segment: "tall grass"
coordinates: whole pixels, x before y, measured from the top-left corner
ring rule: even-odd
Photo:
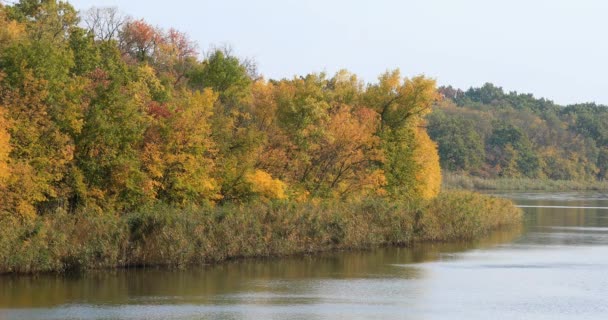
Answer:
[[[608,190],[608,181],[587,181],[565,180],[534,179],[524,178],[503,178],[489,179],[453,173],[443,173],[443,188],[448,190],[452,189],[475,190],[501,190],[524,191],[603,191]]]
[[[22,223],[8,216],[0,216],[0,273],[60,272],[102,268],[140,266],[183,266],[218,262],[234,258],[290,255],[340,249],[366,248],[390,244],[406,245],[419,241],[444,241],[476,238],[500,227],[519,223],[522,214],[510,201],[467,192],[448,192],[431,201],[418,203],[390,202],[383,200],[371,200],[354,203],[283,203],[235,205],[194,209],[179,209],[160,204],[125,215],[110,213],[83,212],[74,216],[59,212],[41,217],[32,222]]]

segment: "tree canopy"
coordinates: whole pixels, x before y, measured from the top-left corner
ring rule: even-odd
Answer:
[[[438,144],[442,167],[448,170],[484,177],[519,177],[573,180],[602,180],[606,178],[608,137],[608,107],[590,103],[565,106],[558,105],[549,100],[536,98],[530,94],[522,94],[515,92],[504,92],[503,89],[492,84],[486,84],[479,88],[471,88],[465,91],[447,87],[438,88],[444,99],[434,105],[434,114],[429,116],[429,133]]]
[[[80,15],[68,2],[50,0],[22,0],[12,5],[0,6],[0,212],[26,219],[60,210],[76,213],[82,208],[127,212],[157,202],[163,202],[177,207],[215,205],[233,202],[333,199],[362,199],[366,197],[389,197],[401,199],[428,199],[438,195],[441,177],[437,147],[426,132],[426,116],[439,97],[434,80],[421,76],[405,79],[396,69],[381,75],[376,83],[366,85],[348,71],[340,71],[334,76],[318,73],[278,80],[266,80],[255,73],[250,62],[236,56],[228,49],[214,49],[202,57],[198,53],[198,46],[185,34],[173,29],[165,30],[140,19],[131,19],[112,9],[92,9]],[[520,151],[531,146],[525,142],[512,144]]]

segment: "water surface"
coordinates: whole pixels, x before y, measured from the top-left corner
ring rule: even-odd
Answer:
[[[413,248],[384,248],[371,251],[332,253],[314,256],[242,261],[181,271],[170,271],[154,269],[95,272],[80,276],[0,277],[0,319],[384,319],[606,319],[608,313],[608,195],[593,193],[514,193],[501,195],[513,199],[524,208],[526,215],[524,228],[498,232],[474,243],[436,244],[419,245]]]

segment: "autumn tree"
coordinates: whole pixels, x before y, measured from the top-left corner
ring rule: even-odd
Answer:
[[[30,38],[35,41],[46,40],[50,39],[57,43],[68,38],[72,30],[76,28],[79,21],[77,11],[68,3],[63,1],[47,0],[22,0],[7,8],[8,16],[15,21],[25,24]]]
[[[415,145],[413,155],[417,170],[415,174],[416,185],[414,186],[415,194],[422,199],[431,199],[437,196],[441,189],[442,178],[441,173],[440,161],[436,143],[431,139],[425,129],[419,126],[415,131],[414,135],[415,141]]]
[[[287,189],[285,183],[279,180],[274,178],[268,173],[262,170],[258,169],[250,173],[247,173],[245,177],[246,181],[250,184],[251,191],[261,199],[266,201],[273,200],[282,200],[287,198],[286,189]]]
[[[4,110],[0,106],[0,190],[3,190],[10,175],[9,160],[9,156],[11,149],[10,141],[9,128],[8,122],[4,115]]]
[[[369,109],[360,109],[355,113],[348,105],[342,105],[331,115],[323,136],[319,142],[318,148],[312,150],[307,176],[310,191],[312,195],[320,195],[344,198],[354,195],[383,195],[383,188],[386,182],[383,169],[375,168],[375,164],[383,162],[384,158],[380,145],[380,140],[375,134],[379,122],[376,113]]]
[[[71,163],[75,150],[73,138],[82,127],[82,112],[84,105],[82,99],[83,81],[70,73],[74,63],[72,53],[67,42],[71,33],[78,29],[76,13],[71,6],[63,2],[47,1],[23,1],[7,9],[7,15],[11,20],[4,32],[3,41],[9,40],[0,49],[0,68],[5,73],[0,82],[0,102],[7,110],[6,116],[11,124],[9,131],[11,138],[10,166],[13,173],[8,183],[4,201],[10,210],[23,216],[31,216],[38,212],[43,212],[64,205],[66,196],[71,193]]]
[[[197,45],[189,39],[188,35],[175,29],[170,29],[163,36],[163,40],[160,44],[155,60],[159,71],[169,77],[173,85],[176,86],[186,81],[188,72],[197,64]]]
[[[165,145],[162,151],[163,164],[164,168],[159,176],[160,184],[159,199],[177,205],[198,204],[219,200],[219,190],[217,182],[213,177],[214,164],[212,160],[215,152],[215,146],[211,138],[211,117],[217,96],[211,89],[207,89],[202,92],[194,92],[184,91],[179,94],[179,98],[172,102],[171,110],[168,114],[165,130]]]
[[[154,198],[154,192],[149,186],[148,176],[143,172],[139,153],[143,135],[148,125],[148,118],[144,112],[146,106],[151,100],[145,69],[140,71],[139,78],[125,84],[111,80],[111,75],[101,69],[97,71],[88,89],[87,98],[89,102],[84,118],[85,125],[76,140],[77,149],[76,160],[89,189],[89,193],[86,197],[101,203],[105,202],[114,203],[119,207],[131,208]]]
[[[76,214],[84,208],[107,212],[128,212],[159,201],[181,207],[235,202],[322,199],[358,199],[388,195],[408,199],[432,198],[438,193],[440,177],[436,146],[426,133],[424,116],[437,96],[434,81],[421,77],[403,80],[397,70],[381,76],[378,83],[366,86],[357,76],[343,69],[330,79],[324,73],[279,80],[265,80],[257,75],[254,63],[236,56],[228,49],[213,49],[200,60],[195,43],[186,34],[173,29],[163,30],[144,21],[125,18],[114,9],[92,9],[83,15],[83,28],[73,7],[62,1],[23,0],[14,5],[0,7],[0,209],[23,219],[64,210]]]
[[[119,33],[119,43],[123,54],[138,62],[148,61],[152,59],[156,51],[163,41],[163,38],[159,30],[146,22],[143,19],[126,22]]]
[[[11,178],[8,183],[8,192],[4,195],[9,199],[5,200],[10,210],[26,217],[31,217],[48,206],[53,206],[53,202],[61,200],[61,196],[65,191],[63,182],[69,169],[69,164],[73,157],[73,146],[68,135],[62,133],[59,127],[49,115],[48,105],[45,101],[48,97],[45,81],[36,79],[29,71],[18,89],[14,87],[0,92],[0,102],[7,110],[12,124],[9,130],[11,145]]]
[[[247,182],[246,177],[254,171],[260,148],[263,142],[263,135],[256,126],[251,103],[251,89],[253,81],[250,77],[246,66],[236,57],[227,50],[214,50],[207,58],[192,69],[187,75],[190,88],[197,90],[211,89],[218,94],[218,98],[214,106],[212,118],[212,136],[217,152],[215,156],[216,170],[216,178],[220,185],[220,193],[223,202],[247,200],[252,195],[251,184]]]
[[[332,197],[343,198],[373,194],[382,194],[385,181],[383,171],[375,165],[384,159],[380,145],[380,140],[375,134],[379,126],[379,117],[375,111],[361,106],[354,108],[344,103],[354,103],[360,92],[362,85],[353,77],[346,72],[342,72],[329,80],[322,74],[312,74],[305,77],[282,81],[275,84],[267,84],[262,88],[274,90],[274,103],[266,103],[270,110],[276,109],[276,119],[265,115],[265,131],[270,134],[271,139],[267,145],[261,158],[261,166],[278,177],[287,181],[299,192],[315,197]],[[262,96],[268,101],[269,94]]]
[[[395,70],[381,75],[377,84],[370,85],[365,94],[365,100],[368,105],[374,108],[380,117],[380,129],[378,134],[382,141],[382,146],[386,159],[381,167],[384,171],[387,178],[387,190],[393,197],[397,197],[414,199],[422,196],[421,190],[435,190],[431,192],[424,192],[427,198],[435,196],[439,190],[435,186],[437,182],[437,177],[441,174],[430,170],[439,170],[439,165],[432,164],[426,167],[415,159],[426,159],[433,162],[438,159],[436,155],[436,149],[431,146],[425,135],[420,132],[421,128],[424,124],[423,116],[430,113],[432,105],[438,98],[434,80],[428,79],[422,76],[402,80],[399,70]],[[420,171],[425,169],[429,179],[421,179]],[[420,187],[419,183],[428,183],[433,185]]]

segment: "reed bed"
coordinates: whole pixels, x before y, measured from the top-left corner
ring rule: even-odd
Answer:
[[[346,203],[334,202],[308,203],[281,202],[184,209],[158,204],[129,214],[103,213],[85,210],[77,214],[68,214],[60,211],[41,216],[33,221],[21,222],[10,216],[0,216],[0,273],[17,273],[64,272],[106,268],[153,266],[184,267],[249,257],[269,257],[312,253],[331,250],[361,249],[385,245],[408,245],[415,242],[467,240],[485,235],[496,229],[520,223],[522,212],[508,200],[464,191],[444,192],[434,200],[422,202],[397,202],[377,199]]]

